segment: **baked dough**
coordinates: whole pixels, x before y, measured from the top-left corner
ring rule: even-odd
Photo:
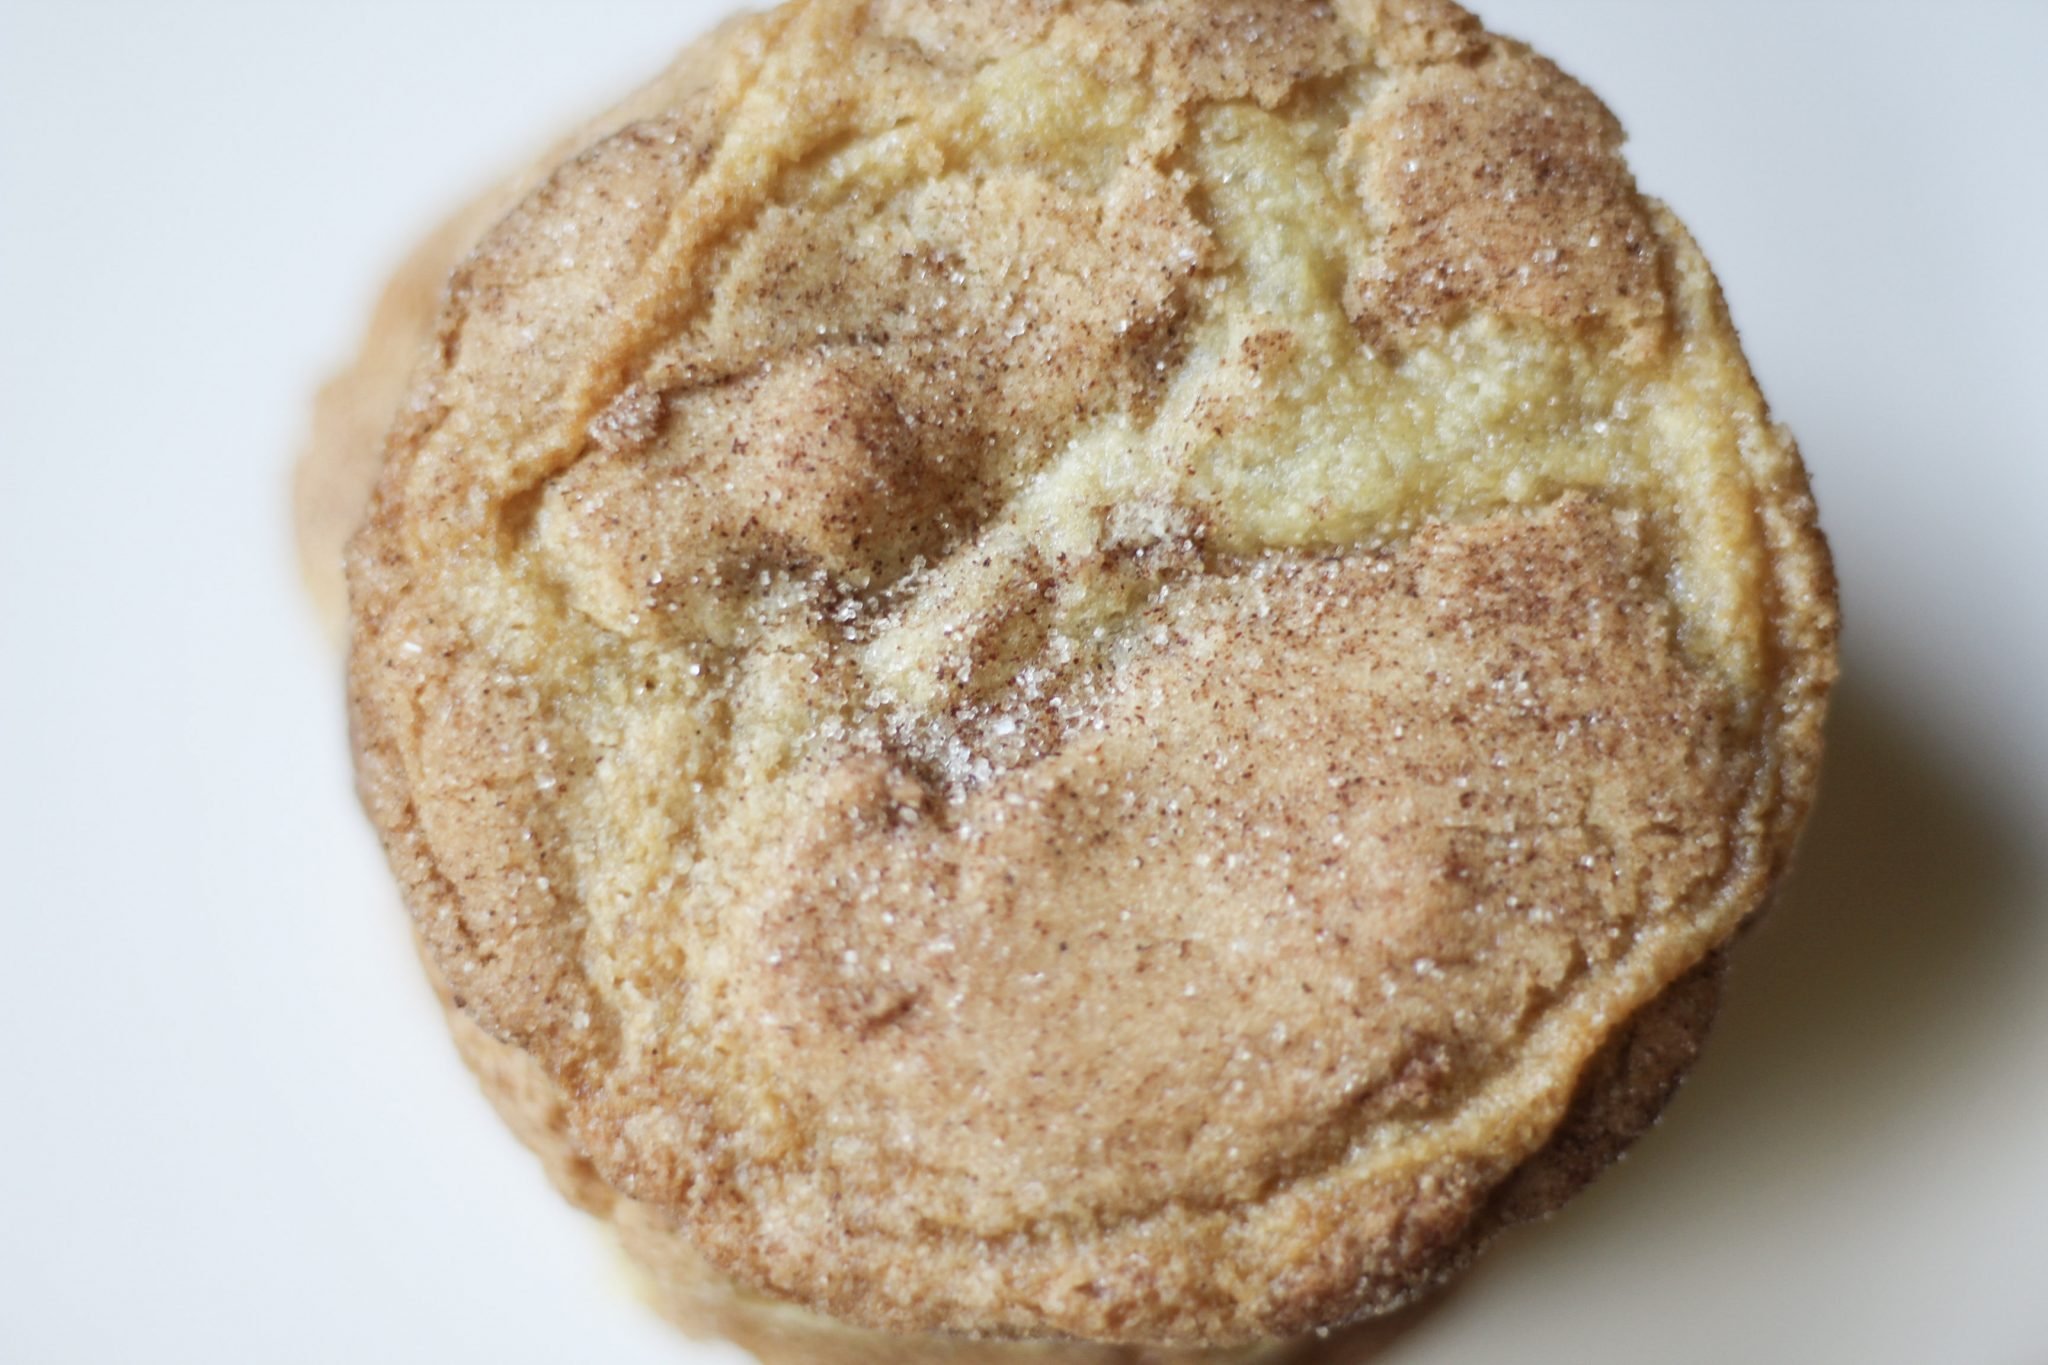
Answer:
[[[300,513],[313,566],[367,478],[379,482],[351,554],[351,687],[361,781],[473,1066],[565,1188],[619,1225],[671,1310],[735,1336],[779,1322],[805,1342],[790,1359],[859,1358],[859,1330],[1252,1349],[1394,1307],[1439,1281],[1502,1224],[1551,1209],[1652,1119],[1711,1015],[1719,948],[1766,898],[1812,796],[1835,629],[1832,581],[1795,450],[1768,420],[1704,261],[1672,217],[1636,194],[1613,120],[1583,88],[1447,4],[808,4],[730,26],[510,194],[430,242],[321,416]],[[414,299],[475,234],[432,324]],[[397,410],[381,450],[360,435]]]

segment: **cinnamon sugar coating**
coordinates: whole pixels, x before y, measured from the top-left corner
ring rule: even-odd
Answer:
[[[606,1210],[750,1292],[871,1329],[1207,1347],[1251,1345],[1385,1310],[1440,1279],[1505,1220],[1549,1209],[1653,1115],[1710,1011],[1710,962],[1779,876],[1813,788],[1835,634],[1832,582],[1795,451],[1767,418],[1705,264],[1673,218],[1635,192],[1611,115],[1554,68],[1442,3],[995,4],[794,5],[732,28],[555,164],[458,265],[350,556],[351,691],[363,792],[475,1056],[517,1058],[538,1145],[574,1155]]]

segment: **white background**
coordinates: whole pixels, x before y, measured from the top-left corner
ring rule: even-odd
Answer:
[[[489,1113],[448,1048],[348,781],[337,665],[302,608],[287,539],[285,481],[311,387],[349,349],[381,272],[437,213],[644,74],[712,16],[691,3],[36,4],[0,6],[0,1024],[0,1359],[12,1362],[710,1362],[732,1353],[682,1344],[632,1300],[598,1233],[564,1205]],[[2029,1365],[2048,1360],[2048,453],[2040,413],[2048,388],[2048,4],[1492,2],[1486,14],[1589,81],[1630,125],[1639,180],[1688,219],[1721,272],[1764,387],[1805,444],[1846,587],[1846,663],[1823,802],[1795,885],[1743,949],[1723,1025],[1664,1126],[1559,1219],[1506,1239],[1461,1287],[1402,1331],[1383,1361],[1765,1361]]]

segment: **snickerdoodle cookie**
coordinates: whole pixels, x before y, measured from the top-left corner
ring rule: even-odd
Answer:
[[[349,555],[350,676],[361,785],[474,1065],[569,1189],[618,1223],[684,1317],[691,1293],[741,1306],[713,1327],[793,1323],[792,1359],[879,1348],[870,1331],[1200,1347],[1250,1347],[1386,1310],[1439,1280],[1504,1222],[1550,1209],[1652,1119],[1711,1014],[1719,950],[1780,876],[1814,787],[1835,627],[1832,582],[1796,452],[1768,419],[1706,265],[1675,219],[1635,191],[1613,119],[1583,87],[1441,0],[1032,3],[817,0],[731,26],[507,196],[426,248],[416,282],[460,254],[437,310],[395,305],[335,408],[394,410],[383,445],[340,434],[317,450],[303,523],[352,523],[350,487],[377,480]]]

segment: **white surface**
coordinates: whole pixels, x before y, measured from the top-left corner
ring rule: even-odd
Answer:
[[[660,60],[711,16],[699,4],[22,4],[0,2],[0,403],[6,524],[0,550],[0,1359],[24,1362],[707,1361],[736,1355],[681,1343],[630,1300],[602,1242],[501,1131],[456,1063],[416,972],[379,858],[349,796],[336,667],[302,610],[286,540],[284,480],[311,386],[349,347],[379,273],[438,211]],[[1850,631],[1827,790],[1800,874],[1776,917],[1747,944],[1716,1042],[1662,1129],[1560,1219],[1508,1239],[1383,1360],[1768,1361],[2022,1365],[2048,1360],[2048,616],[2046,393],[2048,4],[1494,2],[1485,11],[1589,81],[1629,123],[1639,180],[1687,218],[1721,271],[1765,389],[1805,443],[1844,580]]]

